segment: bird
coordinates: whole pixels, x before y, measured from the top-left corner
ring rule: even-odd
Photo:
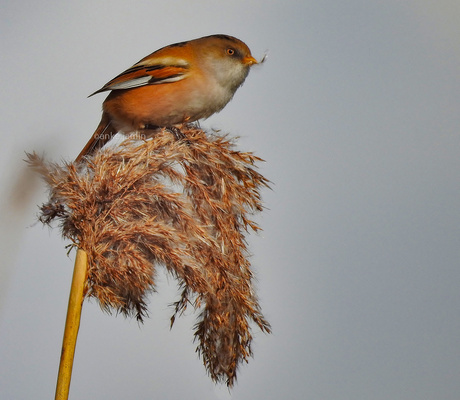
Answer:
[[[101,121],[90,139],[75,160],[77,162],[104,146],[118,132],[129,134],[135,132],[151,132],[161,128],[170,128],[173,133],[178,131],[177,126],[207,118],[223,109],[233,97],[236,91],[244,82],[249,73],[250,67],[259,63],[252,55],[248,46],[242,41],[232,36],[220,33],[169,45],[158,50],[145,57],[128,69],[115,77],[98,90],[92,93],[89,97],[102,92],[111,91],[103,103]]]

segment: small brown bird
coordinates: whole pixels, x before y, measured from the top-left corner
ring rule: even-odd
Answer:
[[[99,125],[89,141],[75,160],[78,161],[100,148],[118,132],[127,133],[149,131],[162,127],[169,127],[206,118],[223,109],[232,98],[237,89],[242,85],[249,72],[251,66],[258,63],[251,54],[250,50],[244,42],[232,36],[219,34],[170,45],[160,49],[144,58],[130,68],[113,79],[91,95],[106,91],[111,91],[103,104],[103,113]]]

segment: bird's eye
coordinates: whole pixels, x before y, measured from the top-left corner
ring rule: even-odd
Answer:
[[[231,56],[233,56],[235,54],[235,50],[232,48],[227,48],[226,53]]]

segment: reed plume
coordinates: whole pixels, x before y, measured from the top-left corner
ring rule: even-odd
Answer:
[[[39,220],[45,224],[59,223],[63,237],[71,240],[73,246],[83,249],[88,255],[88,274],[85,289],[85,297],[96,298],[103,310],[136,317],[140,322],[148,315],[146,299],[155,288],[155,269],[162,265],[179,281],[180,299],[173,304],[174,310],[170,326],[191,305],[198,313],[194,335],[198,344],[197,349],[211,378],[216,382],[226,382],[230,387],[235,383],[237,367],[251,356],[251,323],[255,323],[262,331],[270,333],[270,326],[263,316],[255,293],[245,237],[248,232],[261,229],[251,219],[253,214],[263,210],[259,191],[269,183],[256,169],[256,163],[262,160],[251,153],[236,151],[234,141],[217,134],[208,134],[194,126],[186,125],[181,128],[184,139],[180,140],[165,129],[146,141],[128,137],[118,146],[101,150],[83,163],[65,163],[61,165],[46,162],[34,153],[28,155],[30,165],[40,172],[49,187],[49,200],[41,206]]]

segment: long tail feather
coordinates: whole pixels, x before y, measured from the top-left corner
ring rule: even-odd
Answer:
[[[109,116],[105,113],[103,113],[102,118],[97,128],[88,142],[77,157],[76,156],[75,162],[79,162],[82,158],[86,156],[91,155],[96,151],[104,146],[107,142],[111,140],[112,138],[117,132],[111,123]]]

